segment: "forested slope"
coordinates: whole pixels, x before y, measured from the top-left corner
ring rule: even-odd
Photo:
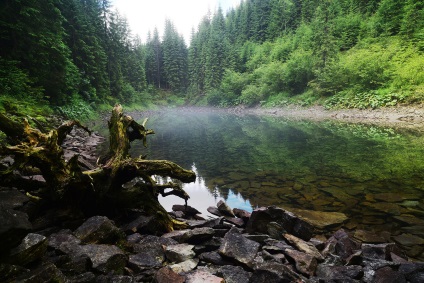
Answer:
[[[167,20],[163,36],[156,29],[149,34],[146,44],[133,35],[124,17],[113,11],[109,0],[25,0],[19,1],[5,0],[0,2],[0,100],[7,101],[14,100],[30,103],[43,103],[61,110],[64,114],[77,116],[83,111],[101,103],[112,104],[118,101],[127,104],[153,101],[157,103],[184,101],[191,103],[227,106],[240,104],[253,105],[260,103],[270,106],[298,103],[303,105],[322,103],[328,106],[357,107],[376,107],[404,102],[421,101],[424,93],[424,0],[324,0],[246,0],[225,15],[221,9],[207,15],[194,31],[188,47],[172,22]]]

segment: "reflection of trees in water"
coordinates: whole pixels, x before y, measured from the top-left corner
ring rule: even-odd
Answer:
[[[423,192],[415,188],[423,187],[423,181],[418,177],[424,174],[424,151],[421,146],[423,137],[413,135],[401,136],[391,129],[326,122],[291,121],[280,118],[249,116],[238,116],[216,113],[194,113],[168,112],[152,118],[149,124],[156,130],[157,134],[149,139],[149,146],[146,150],[139,145],[134,145],[133,154],[148,153],[148,158],[172,160],[189,169],[194,162],[199,174],[204,180],[208,189],[215,199],[218,195],[227,199],[231,189],[235,194],[240,193],[244,199],[250,200],[252,205],[284,204],[303,208],[342,211],[350,208],[352,212],[362,214],[361,209],[372,214],[371,208],[358,205],[354,207],[345,204],[346,200],[340,199],[347,195],[352,199],[363,201],[368,193],[391,190],[396,192],[401,189],[422,196]],[[344,191],[347,194],[337,194],[337,190]]]

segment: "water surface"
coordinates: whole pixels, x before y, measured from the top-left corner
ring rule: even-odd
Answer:
[[[188,204],[206,214],[207,207],[215,204],[223,198],[230,206],[251,210],[259,206],[276,205],[285,208],[298,208],[322,211],[344,212],[350,219],[345,227],[379,232],[388,231],[393,235],[404,233],[424,238],[424,146],[424,138],[418,133],[358,124],[346,124],[335,122],[294,121],[280,117],[229,114],[223,111],[186,110],[171,110],[135,115],[140,122],[145,116],[149,117],[148,127],[154,129],[156,134],[148,137],[148,148],[144,148],[140,142],[135,142],[130,152],[134,155],[147,154],[149,159],[169,159],[186,168],[195,170],[198,176],[195,183],[185,184],[184,188],[191,197]],[[160,200],[167,210],[175,203],[184,204],[182,199],[168,197]]]

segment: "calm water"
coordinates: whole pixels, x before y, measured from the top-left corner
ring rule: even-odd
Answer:
[[[250,210],[258,206],[276,205],[285,208],[298,208],[325,211],[336,211],[345,213],[351,220],[344,227],[378,231],[388,231],[395,235],[403,233],[424,238],[424,137],[413,132],[401,132],[388,128],[330,122],[293,121],[280,117],[233,115],[223,112],[188,109],[135,115],[141,121],[145,116],[149,116],[148,128],[154,129],[156,134],[148,137],[148,148],[144,148],[141,143],[133,143],[132,155],[147,154],[149,159],[169,159],[186,168],[195,170],[198,176],[196,182],[183,186],[190,196],[189,204],[206,214],[206,208],[223,199],[231,206]],[[160,200],[167,210],[175,203],[184,203],[181,199],[168,197]]]

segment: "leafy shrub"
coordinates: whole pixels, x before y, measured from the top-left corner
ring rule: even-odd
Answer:
[[[249,106],[252,106],[259,103],[260,101],[264,99],[264,96],[259,87],[255,85],[248,85],[242,92],[242,94],[239,99],[239,103]]]
[[[393,92],[389,90],[373,90],[368,92],[358,93],[348,93],[342,92],[329,98],[325,103],[325,108],[357,108],[362,109],[371,108],[373,109],[386,106],[394,106],[401,102],[405,100],[406,96],[405,93],[399,92]]]

